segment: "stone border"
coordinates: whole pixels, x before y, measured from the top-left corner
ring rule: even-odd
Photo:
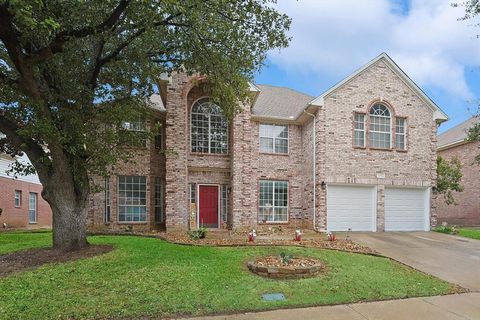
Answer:
[[[296,279],[307,278],[315,276],[325,269],[325,266],[320,262],[310,266],[304,267],[291,267],[287,266],[277,267],[272,267],[259,265],[254,261],[248,261],[247,266],[250,271],[260,276],[275,279]]]

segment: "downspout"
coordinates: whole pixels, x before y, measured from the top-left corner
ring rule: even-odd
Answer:
[[[316,224],[316,115],[308,112],[306,110],[302,111],[313,118],[313,122],[312,126],[313,130],[313,180],[313,227],[314,231],[317,231]]]

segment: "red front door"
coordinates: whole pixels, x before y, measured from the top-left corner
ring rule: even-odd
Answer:
[[[218,186],[200,185],[199,188],[199,225],[204,227],[213,228],[218,228]]]

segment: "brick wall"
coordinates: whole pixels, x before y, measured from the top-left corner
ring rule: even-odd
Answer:
[[[23,228],[40,228],[51,227],[52,221],[52,213],[49,204],[42,198],[41,193],[43,189],[41,185],[18,180],[0,177],[0,207],[3,211],[0,217],[0,224],[7,223],[10,227]],[[33,224],[29,223],[29,218],[28,214],[29,208],[29,192],[33,192],[37,194],[37,223]],[[19,208],[15,207],[14,196],[16,190],[21,190],[21,204]]]
[[[473,162],[476,155],[480,154],[480,142],[476,142],[462,145],[439,151],[438,154],[446,159],[450,159],[456,157],[462,162],[462,173],[463,175],[461,183],[464,187],[464,192],[456,192],[453,194],[457,205],[446,205],[443,195],[439,195],[436,200],[438,219],[439,224],[445,221],[452,225],[467,226],[480,226],[480,165]]]
[[[376,63],[330,94],[325,99],[325,105],[319,113],[319,124],[324,132],[318,143],[326,148],[320,151],[319,156],[321,163],[320,179],[330,183],[349,183],[378,185],[377,226],[378,231],[384,231],[384,187],[389,185],[406,186],[418,186],[429,187],[435,185],[436,173],[436,125],[433,119],[433,112],[425,104],[382,60]],[[354,149],[352,143],[353,113],[358,112],[367,113],[371,105],[380,100],[387,104],[394,115],[407,118],[408,133],[407,152],[392,150]],[[320,204],[320,228],[326,228],[326,206],[323,192],[321,192],[318,200]],[[434,225],[436,215],[432,205],[431,216]]]

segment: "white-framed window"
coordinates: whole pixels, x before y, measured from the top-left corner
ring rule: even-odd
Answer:
[[[159,177],[155,177],[155,185],[154,200],[155,218],[155,222],[160,223],[165,222],[165,218],[163,202],[164,196],[164,185],[162,179]]]
[[[260,180],[259,204],[258,221],[261,223],[275,223],[288,222],[288,181],[268,180]]]
[[[37,223],[37,197],[38,197],[37,193],[30,192],[29,195],[29,223],[34,224],[32,223]]]
[[[105,206],[104,211],[104,223],[108,223],[111,222],[111,202],[110,189],[110,185],[109,178],[105,178],[104,189]]]
[[[145,222],[147,218],[146,193],[146,176],[118,176],[118,222]]]
[[[226,154],[228,153],[228,121],[220,107],[210,102],[208,98],[204,98],[195,102],[191,111],[191,151],[197,153]]]
[[[124,121],[121,126],[120,142],[125,145],[132,147],[146,147],[147,143],[147,132],[146,125],[145,121],[139,120],[133,121]]]
[[[270,153],[287,154],[288,152],[288,125],[266,124],[260,124],[259,129],[260,152]]]
[[[370,121],[369,140],[369,147],[373,148],[386,149],[391,149],[391,114],[389,109],[383,104],[377,103],[371,107],[369,114]]]
[[[228,218],[228,185],[222,185],[221,188],[221,217],[223,222],[226,223]]]
[[[365,137],[366,133],[365,122],[365,114],[359,113],[355,113],[354,116],[354,146],[357,147],[365,147]]]
[[[14,197],[14,206],[17,208],[21,207],[21,205],[22,191],[20,190],[15,190]]]
[[[407,139],[406,138],[406,119],[404,118],[397,117],[396,119],[395,134],[395,139],[396,149],[399,150],[406,150]]]

